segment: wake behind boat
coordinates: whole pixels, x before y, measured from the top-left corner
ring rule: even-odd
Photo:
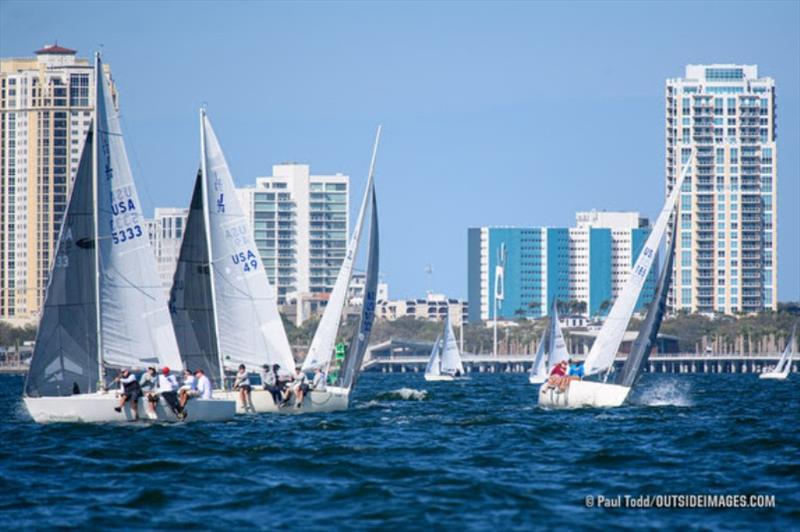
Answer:
[[[134,419],[145,408],[136,401],[132,411],[130,401],[117,413],[119,400],[114,392],[108,392],[108,373],[121,368],[155,366],[181,367],[176,340],[162,296],[155,261],[147,235],[138,195],[126,154],[119,120],[98,53],[95,60],[95,117],[85,143],[61,229],[40,319],[31,366],[25,383],[24,404],[35,422],[110,422]],[[188,420],[224,420],[234,416],[234,402],[198,400],[186,410]],[[154,419],[161,421],[176,421],[176,416],[163,403],[163,397],[157,404]]]
[[[772,370],[764,372],[759,375],[759,379],[780,380],[786,380],[791,372],[791,368],[796,335],[797,325],[794,325],[786,347],[777,365]]]
[[[650,234],[622,290],[613,305],[584,363],[584,375],[602,377],[602,381],[582,380],[567,380],[564,386],[555,386],[550,383],[541,386],[538,396],[539,406],[563,408],[598,407],[617,407],[624,403],[637,380],[654,345],[666,307],[666,301],[671,279],[676,232],[677,212],[673,220],[672,239],[668,248],[664,267],[661,273],[653,300],[650,305],[644,322],[625,365],[614,383],[607,383],[618,349],[634,310],[645,280],[653,264],[657,250],[664,236],[681,188],[690,167],[688,161],[668,197]]]
[[[463,377],[465,372],[462,361],[460,352],[450,318],[449,308],[444,321],[442,333],[439,336],[434,344],[429,361],[426,367],[424,377],[426,381],[451,381]]]

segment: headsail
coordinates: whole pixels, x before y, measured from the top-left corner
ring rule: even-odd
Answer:
[[[376,135],[365,192],[354,229],[335,283],[302,367],[303,371],[309,371],[318,368],[327,369],[331,360],[350,281],[355,261],[357,257],[361,238],[361,232],[364,221],[369,200],[372,196],[374,168],[381,130],[379,125]]]
[[[144,221],[143,213],[125,149],[120,124],[120,116],[114,105],[98,54],[96,61],[96,154],[97,217],[99,244],[99,298],[101,310],[100,330],[102,357],[105,364],[116,367],[159,365],[180,367],[181,363],[175,337]]]
[[[171,289],[169,307],[175,332],[183,361],[190,370],[202,369],[209,378],[213,379],[220,374],[219,360],[217,350],[216,328],[214,323],[208,252],[203,209],[202,174],[198,172],[190,204],[189,212]]]
[[[27,396],[52,396],[71,395],[75,383],[82,392],[95,392],[99,380],[97,356],[97,325],[95,279],[95,247],[92,154],[93,132],[91,128],[86,139],[67,208],[50,274],[25,391]]]
[[[644,321],[623,367],[616,379],[616,384],[628,387],[632,387],[646,364],[651,351],[656,342],[659,329],[666,310],[667,298],[671,282],[674,257],[675,244],[677,233],[677,213],[673,222],[672,238],[667,251],[667,256],[651,303],[649,307]]]
[[[377,291],[379,267],[379,233],[377,204],[375,188],[373,184],[372,192],[370,234],[368,252],[367,267],[361,316],[353,344],[344,362],[344,369],[340,376],[340,385],[345,388],[352,388],[358,378],[368,344],[374,319],[377,302]]]
[[[684,179],[690,168],[691,155],[680,176],[676,181],[636,262],[626,282],[614,303],[587,357],[584,366],[586,376],[609,370],[612,366],[620,344],[634,310],[644,282],[648,275],[655,257],[656,252],[665,233],[669,219],[672,213],[681,190]]]
[[[429,360],[424,374],[428,375],[437,376],[441,374],[441,359],[442,341],[442,337],[440,334],[434,342]]]
[[[457,341],[454,332],[448,311],[445,320],[443,330],[443,340],[441,353],[441,373],[453,375],[457,373],[463,375],[464,370]]]
[[[791,370],[791,364],[796,334],[797,324],[794,325],[786,347],[774,371],[780,373],[789,374]]]
[[[208,175],[204,174],[210,248],[209,253],[212,269],[218,340],[222,360],[227,369],[234,369],[241,363],[251,370],[256,370],[266,363],[271,365],[275,363],[290,371],[294,369],[294,360],[278,308],[276,291],[270,284],[254,239],[248,218],[238,199],[231,174],[218,140],[205,112],[201,110],[201,126],[205,141],[205,168]]]
[[[557,301],[554,299],[551,311],[549,331],[548,368],[549,369],[563,361],[567,361],[570,357],[563,334],[560,323],[557,307]]]
[[[545,355],[546,347],[546,333],[543,332],[541,339],[539,341],[535,357],[529,375],[531,379],[538,380],[546,380],[547,376],[547,368]]]

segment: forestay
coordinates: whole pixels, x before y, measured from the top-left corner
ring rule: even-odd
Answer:
[[[249,220],[238,199],[230,171],[217,138],[207,116],[201,111],[201,124],[205,150],[205,192],[210,247],[208,251],[212,265],[213,287],[220,357],[227,370],[235,369],[242,363],[252,372],[266,363],[271,365],[275,363],[286,369],[293,370],[294,360],[277,305],[277,294],[270,284],[254,240]]]
[[[99,284],[101,348],[103,361],[109,366],[126,367],[144,367],[150,365],[167,365],[180,368],[181,363],[164,293],[158,273],[138,195],[131,171],[122,136],[119,113],[115,108],[99,55],[96,61],[96,113],[97,135],[96,156],[97,216],[99,244]]]
[[[85,142],[59,238],[50,274],[25,391],[28,397],[71,395],[75,383],[82,392],[94,392],[101,377],[98,373],[96,308],[95,303],[95,250],[92,154],[93,132],[90,128]]]
[[[375,161],[382,128],[379,126],[376,134],[366,187],[355,226],[335,283],[302,367],[302,371],[310,371],[319,368],[328,369],[331,360],[350,281],[357,256],[361,238],[361,233],[369,201],[372,196]]]
[[[652,266],[657,250],[665,233],[669,219],[681,190],[684,179],[690,168],[689,162],[687,163],[669,195],[645,244],[626,282],[613,305],[585,361],[585,375],[590,375],[609,370],[612,365],[622,339],[634,310],[644,282]]]

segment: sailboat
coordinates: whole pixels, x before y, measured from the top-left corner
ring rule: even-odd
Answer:
[[[356,222],[343,259],[337,278],[305,359],[302,365],[302,371],[309,372],[319,369],[327,376],[330,383],[324,390],[312,390],[304,399],[303,408],[285,408],[289,411],[321,412],[343,410],[348,407],[350,395],[358,380],[371,333],[377,302],[377,291],[379,264],[379,232],[377,202],[374,181],[374,171],[381,130],[378,126],[372,153],[367,183]],[[357,328],[346,355],[342,361],[333,361],[336,339],[345,305],[349,286],[363,236],[362,231],[369,211],[369,237],[366,260],[367,264],[362,308]]]
[[[182,367],[175,338],[145,226],[140,202],[125,150],[118,113],[115,108],[99,54],[95,57],[95,116],[83,149],[66,213],[62,224],[40,319],[31,366],[25,385],[24,404],[35,422],[109,422],[131,420],[133,415],[129,402],[120,413],[113,410],[119,402],[115,392],[107,390],[111,373],[122,368],[143,369],[148,366],[168,366],[176,370]],[[187,404],[187,420],[226,420],[234,416],[234,402],[196,399]],[[177,421],[176,416],[160,401],[156,409],[156,420]],[[145,409],[142,399],[136,407],[143,413]]]
[[[542,384],[548,380],[549,374],[553,367],[563,361],[569,360],[570,356],[567,349],[560,323],[557,307],[557,300],[553,300],[550,316],[550,320],[547,332],[542,337],[538,345],[535,358],[529,374],[529,382],[532,384]]]
[[[626,282],[614,303],[584,363],[585,377],[602,376],[602,380],[572,380],[563,392],[545,383],[540,389],[538,400],[540,406],[564,408],[597,407],[615,407],[623,404],[633,387],[654,342],[663,316],[671,275],[674,248],[675,230],[667,254],[667,263],[659,278],[656,294],[650,306],[643,326],[637,339],[641,353],[628,358],[625,365],[630,364],[612,384],[608,382],[620,343],[633,313],[642,288],[655,259],[656,251],[665,235],[667,227],[685,178],[690,168],[688,160],[666,201],[646,242]]]
[[[758,379],[784,380],[787,379],[791,371],[791,367],[793,355],[793,350],[795,341],[797,325],[793,327],[792,333],[788,341],[785,349],[777,365],[771,370],[760,374]]]
[[[443,329],[433,346],[430,359],[426,367],[424,377],[426,381],[451,381],[464,375],[464,369],[459,348],[450,319],[449,309],[444,319]]]
[[[188,216],[170,296],[170,310],[181,355],[189,369],[203,369],[218,390],[215,396],[237,402],[237,413],[270,411],[276,408],[270,393],[262,389],[252,390],[250,404],[242,404],[238,392],[225,390],[225,373],[236,371],[241,363],[250,372],[258,372],[263,365],[279,364],[283,372],[292,373],[295,365],[290,346],[278,309],[276,292],[269,282],[245,212],[237,196],[233,180],[222,149],[205,110],[200,109],[200,167],[196,178]]]

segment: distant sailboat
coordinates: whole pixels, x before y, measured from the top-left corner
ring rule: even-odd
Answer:
[[[465,374],[461,355],[451,322],[448,310],[443,326],[443,331],[434,344],[430,359],[428,363],[424,377],[426,381],[451,381]]]
[[[644,246],[626,282],[614,303],[584,363],[585,377],[604,375],[602,382],[587,379],[572,381],[563,392],[546,384],[541,387],[538,401],[541,406],[568,408],[589,407],[619,407],[626,399],[643,365],[647,350],[645,344],[654,342],[659,328],[671,277],[671,268],[665,268],[659,280],[656,297],[651,304],[646,321],[647,329],[643,328],[637,341],[642,345],[643,354],[630,361],[638,365],[623,373],[625,380],[620,383],[607,383],[620,344],[634,310],[645,280],[650,271],[656,255],[656,251],[665,235],[670,216],[673,214],[682,185],[690,167],[688,161],[668,197]],[[672,260],[674,248],[671,244],[668,251],[668,261]]]
[[[235,372],[242,363],[249,372],[257,372],[265,365],[279,364],[284,372],[293,373],[295,363],[278,309],[276,291],[270,284],[254,239],[248,218],[238,199],[232,177],[219,142],[204,108],[200,113],[200,136],[201,158],[170,298],[170,309],[182,357],[190,369],[203,369],[219,389],[224,389],[226,371]],[[253,390],[251,405],[240,404],[238,392],[217,392],[218,397],[237,401],[237,413],[275,410],[271,395],[266,390]]]
[[[793,352],[796,335],[797,325],[792,328],[792,332],[785,349],[777,365],[771,370],[760,374],[759,379],[783,380],[787,379],[791,371]]]
[[[547,331],[543,336],[539,343],[534,361],[529,374],[529,382],[532,384],[542,384],[548,380],[549,374],[553,367],[563,361],[567,361],[570,357],[563,334],[557,308],[557,301],[554,300],[551,308],[549,325]]]
[[[374,181],[374,171],[381,130],[379,125],[376,135],[371,160],[367,183],[357,219],[339,273],[306,357],[302,366],[304,373],[320,369],[327,375],[331,375],[333,382],[323,391],[313,391],[307,395],[301,411],[330,411],[347,409],[349,402],[349,396],[359,377],[374,320],[377,301],[377,289],[379,265],[379,235],[377,202]],[[358,327],[345,358],[338,367],[333,367],[332,361],[337,336],[355,263],[363,237],[362,232],[368,209],[371,211],[364,298]]]
[[[66,421],[87,422],[124,421],[133,417],[130,403],[119,413],[114,410],[118,400],[114,393],[106,391],[109,380],[108,371],[122,368],[143,369],[148,366],[168,366],[178,371],[182,366],[167,308],[163,300],[154,257],[150,246],[139,199],[125,150],[119,119],[98,54],[95,61],[95,118],[85,143],[58,242],[41,316],[30,370],[26,381],[24,403],[36,422]],[[234,402],[197,399],[187,405],[188,420],[226,420],[234,415]],[[156,412],[158,420],[175,421],[176,416],[159,402]]]

